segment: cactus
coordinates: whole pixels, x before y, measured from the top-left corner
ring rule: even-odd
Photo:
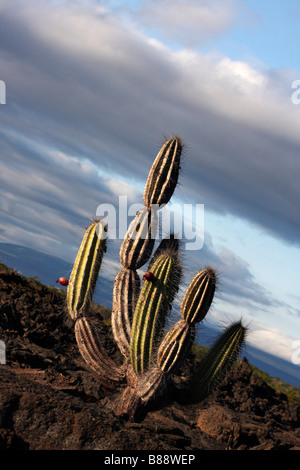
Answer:
[[[182,301],[180,313],[181,318],[165,333],[165,325],[171,309],[173,300],[178,292],[182,275],[181,248],[179,242],[172,236],[163,240],[150,260],[154,247],[158,224],[157,208],[169,202],[177,185],[183,146],[181,139],[175,136],[165,142],[151,167],[144,191],[143,198],[145,207],[137,213],[126,234],[120,249],[120,260],[122,267],[115,279],[113,290],[112,327],[113,336],[124,358],[123,366],[118,366],[106,352],[102,344],[96,321],[89,318],[89,305],[94,291],[106,244],[107,227],[99,220],[93,221],[87,229],[74,264],[67,290],[67,305],[70,316],[74,322],[75,336],[80,353],[89,366],[105,380],[116,384],[126,381],[127,385],[116,401],[115,413],[134,417],[135,410],[157,396],[168,386],[169,378],[177,369],[188,354],[195,339],[196,327],[206,316],[212,304],[217,284],[217,277],[213,268],[207,267],[196,273],[187,289]],[[200,364],[191,385],[192,392],[186,395],[190,402],[197,402],[206,397],[222,379],[238,355],[245,338],[246,328],[239,322],[226,330]],[[149,260],[149,264],[141,287],[138,272]]]
[[[130,345],[131,349],[131,362],[136,374],[142,373],[149,368],[152,354],[156,342],[158,342],[163,331],[165,320],[180,280],[180,263],[177,252],[171,251],[161,254],[153,264],[151,269],[154,279],[150,281],[145,280],[143,288],[141,290],[134,314],[132,328],[131,341]]]
[[[99,220],[94,220],[87,229],[77,255],[69,281],[67,294],[68,310],[71,318],[76,320],[83,312],[87,310],[92,298],[96,284],[106,244],[106,237],[107,227],[102,224]]]
[[[191,402],[196,402],[205,398],[209,394],[221,383],[227,372],[238,357],[242,346],[244,342],[247,330],[240,320],[227,327],[222,335],[217,340],[202,360],[199,365],[191,387],[191,393],[189,398]]]

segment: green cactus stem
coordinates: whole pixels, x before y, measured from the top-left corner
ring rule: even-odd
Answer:
[[[215,291],[216,285],[216,275],[213,269],[209,267],[196,274],[186,291],[181,308],[181,315],[182,319],[177,322],[166,335],[161,344],[159,349],[157,358],[159,367],[167,374],[175,370],[188,353],[192,345],[195,335],[195,324],[203,320],[211,305]]]
[[[94,220],[87,229],[83,238],[81,245],[74,263],[73,269],[70,278],[67,293],[67,305],[69,313],[72,319],[75,320],[86,311],[92,299],[102,260],[105,251],[107,226],[98,220]]]
[[[241,321],[237,321],[227,327],[222,335],[217,340],[200,363],[195,373],[194,380],[192,381],[190,399],[191,402],[198,402],[206,398],[208,394],[212,393],[221,382],[234,363],[238,358],[246,337],[247,328],[242,325]]]
[[[153,349],[161,337],[167,315],[170,309],[170,305],[177,290],[180,281],[181,265],[179,258],[178,252],[169,250],[168,252],[159,256],[153,264],[151,270],[154,276],[154,281],[145,281],[140,293],[133,319],[130,350],[131,354],[131,360],[134,370],[137,374],[145,372],[148,368],[151,360]]]
[[[174,191],[178,181],[180,166],[180,162],[183,144],[180,138],[175,136],[165,142],[158,154],[150,170],[144,191],[144,203],[148,210],[150,210],[152,205],[156,204],[160,206],[168,203]]]

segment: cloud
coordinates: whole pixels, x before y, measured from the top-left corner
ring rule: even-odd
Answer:
[[[205,0],[147,0],[141,3],[141,8],[137,11],[136,16],[140,23],[147,27],[157,31],[163,38],[172,40],[177,44],[192,46],[202,44],[212,37],[218,36],[228,30],[232,25],[236,15],[236,2],[232,0],[215,0],[209,2]]]
[[[25,205],[34,207],[37,213],[43,209],[68,218],[71,224],[80,225],[86,214],[92,214],[99,203],[113,201],[119,184],[136,196],[126,184],[139,187],[144,182],[164,134],[180,133],[187,145],[177,196],[185,201],[205,204],[205,209],[223,214],[231,214],[251,222],[261,229],[289,243],[299,244],[300,227],[297,207],[300,198],[298,181],[300,140],[298,125],[298,110],[282,92],[288,85],[287,79],[279,74],[275,85],[267,70],[258,70],[243,62],[237,62],[223,57],[184,50],[174,51],[158,42],[151,41],[136,28],[130,29],[108,10],[96,4],[45,2],[0,0],[1,15],[0,36],[2,51],[0,62],[1,78],[6,82],[7,104],[0,107],[3,137],[1,156],[3,162],[2,185],[3,202],[9,209],[10,224],[13,211],[32,217]],[[222,6],[232,7],[231,1]],[[187,5],[196,8],[193,1]]]
[[[254,325],[250,326],[250,333],[246,341],[252,346],[260,350],[266,351],[274,356],[278,356],[288,361],[288,362],[292,362],[293,351],[293,345],[295,341],[299,339],[297,336],[292,336],[286,333],[281,329],[257,323]]]
[[[233,305],[237,306],[238,310],[238,315],[244,314],[254,316],[266,311],[271,307],[277,306],[277,301],[269,291],[262,285],[257,282],[249,264],[230,249],[226,247],[222,247],[217,250],[212,243],[213,238],[206,233],[205,236],[205,243],[197,258],[193,253],[188,251],[184,253],[184,266],[186,266],[185,289],[188,284],[197,271],[207,266],[211,266],[216,270],[218,277],[218,287],[216,293],[216,304],[223,312]]]
[[[1,163],[0,186],[1,237],[2,241],[17,243],[68,259],[73,258],[73,243],[78,243],[83,233],[84,229],[95,214],[96,207],[103,199],[110,203],[115,203],[115,197],[104,179],[100,177],[91,163],[85,162],[75,156],[50,148],[43,142],[37,142],[32,138],[11,132],[4,135],[1,131],[0,150],[1,154],[10,158],[3,158]]]

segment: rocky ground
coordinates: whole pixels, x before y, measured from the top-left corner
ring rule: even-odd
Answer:
[[[77,349],[72,326],[65,312],[63,294],[59,290],[44,286],[38,282],[24,278],[17,273],[2,266],[0,270],[0,339],[6,344],[6,364],[0,365],[0,449],[27,450],[176,450],[184,451],[209,450],[300,450],[300,401],[289,402],[286,395],[277,392],[256,375],[245,357],[232,371],[216,393],[200,404],[187,406],[176,401],[194,366],[196,358],[191,354],[184,368],[174,377],[169,394],[151,406],[134,421],[119,418],[114,414],[112,405],[120,392],[105,384],[87,368]],[[116,360],[121,360],[118,352],[112,342],[107,310],[94,305],[92,313],[100,317],[104,343]]]

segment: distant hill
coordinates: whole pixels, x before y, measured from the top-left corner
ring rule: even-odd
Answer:
[[[19,272],[26,277],[35,277],[42,283],[49,286],[54,286],[61,289],[66,289],[55,282],[61,276],[68,277],[72,269],[72,265],[66,261],[56,257],[48,255],[33,249],[19,245],[4,243],[0,243],[0,261]],[[250,363],[274,377],[278,377],[288,383],[296,386],[300,388],[300,377],[299,366],[272,355],[260,350],[247,345],[245,354]],[[93,299],[96,302],[105,307],[111,308],[112,304],[112,292],[113,282],[102,277],[100,272],[99,281]],[[219,331],[204,321],[199,328],[196,340],[201,344],[207,346],[211,345],[212,339],[216,337]]]

